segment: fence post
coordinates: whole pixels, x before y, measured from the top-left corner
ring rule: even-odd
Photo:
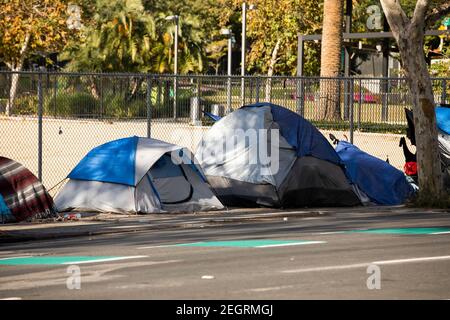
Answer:
[[[347,77],[344,81],[344,103],[343,114],[343,118],[344,120],[348,120],[349,118],[349,107],[350,101],[349,92],[350,90],[349,86],[348,79]],[[340,89],[340,84],[339,87]]]
[[[57,115],[57,96],[58,80],[58,76],[55,72],[54,75],[54,107],[54,115],[55,119]]]
[[[388,119],[388,80],[385,78],[384,78],[380,81],[382,81],[381,85],[382,99],[382,113],[381,115],[382,121],[387,121]]]
[[[354,137],[354,80],[352,77],[350,80],[350,96],[348,97],[349,105],[349,111],[348,109],[349,114],[350,130],[350,143],[354,144],[353,143]]]
[[[250,94],[249,100],[251,104],[253,100],[253,78],[249,78],[249,84],[250,90],[249,88]]]
[[[446,92],[447,88],[447,84],[446,79],[442,79],[441,84],[442,91],[441,94],[441,104],[446,104],[446,99],[447,101],[446,97],[447,93]]]
[[[245,78],[243,74],[241,77],[241,106],[245,105]]]
[[[173,119],[176,120],[177,118],[177,99],[178,95],[177,91],[178,87],[178,76],[176,75],[174,75],[174,79],[173,96]]]
[[[103,117],[103,85],[103,79],[102,75],[99,75],[100,87],[100,107],[99,118],[102,119]]]
[[[260,87],[260,79],[258,75],[256,78],[256,90],[255,97],[256,103],[259,103]]]
[[[362,81],[363,80],[359,79],[359,85],[358,102],[359,103],[358,110],[358,130],[360,130],[361,126],[361,121],[362,103]]]
[[[147,76],[146,100],[147,114],[147,138],[150,138],[151,136],[151,102],[152,84],[152,80],[150,76]]]
[[[296,112],[302,116],[304,116],[304,106],[305,102],[304,91],[304,87],[303,78],[299,78],[301,79],[297,79],[296,84],[296,102],[297,108]]]
[[[161,104],[162,86],[162,81],[161,77],[158,77],[157,82],[157,86],[158,86],[157,90],[156,107],[157,109],[155,110],[164,110],[164,109]],[[165,116],[164,113],[163,111],[163,116]]]
[[[38,85],[37,89],[38,99],[38,177],[41,182],[42,182],[42,142],[43,144],[42,137],[42,128],[43,122],[42,124],[43,112],[43,102],[42,81],[42,74],[43,73],[39,72],[38,77]]]
[[[202,83],[200,75],[199,77],[197,77],[196,90],[198,101],[200,105],[201,93],[201,87]]]
[[[231,93],[232,95],[231,88],[231,78],[232,77],[228,76],[227,81],[227,106],[225,114],[227,114],[226,115],[230,113],[232,109],[231,108],[232,100]]]

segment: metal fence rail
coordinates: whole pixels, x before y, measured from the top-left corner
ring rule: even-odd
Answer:
[[[0,71],[0,155],[15,159],[31,169],[49,188],[63,179],[83,156],[92,148],[113,139],[132,135],[147,136],[186,146],[194,150],[204,133],[213,122],[205,116],[204,111],[222,115],[245,104],[266,101],[281,105],[311,120],[324,133],[332,133],[341,137],[345,136],[365,151],[384,159],[388,157],[392,164],[399,168],[403,165],[403,154],[398,145],[399,134],[403,134],[406,127],[404,108],[410,108],[412,102],[404,78],[345,78],[237,76],[181,75],[174,80],[174,75],[134,74],[67,73],[55,72],[16,72]],[[338,105],[340,119],[331,121],[319,120],[320,105],[324,98],[321,94],[326,87],[332,88],[332,100]],[[437,79],[432,79],[436,103],[449,103],[450,79]],[[5,113],[8,108],[10,112],[9,117]],[[244,91],[240,89],[244,82]]]

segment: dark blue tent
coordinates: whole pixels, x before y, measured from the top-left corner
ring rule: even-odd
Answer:
[[[309,156],[328,161],[339,165],[341,162],[335,151],[328,141],[320,132],[317,128],[308,121],[296,113],[280,106],[268,103],[256,103],[248,107],[253,107],[270,106],[273,120],[278,123],[281,134],[291,146],[293,146],[298,157]]]
[[[386,162],[370,155],[362,151],[352,144],[345,141],[340,141],[337,146],[336,150],[341,160],[345,164],[347,175],[351,180],[356,185],[375,203],[383,205],[396,205],[403,204],[414,192],[412,187],[407,181],[405,176],[402,172]]]
[[[325,137],[309,122],[299,115],[283,107],[264,102],[245,106],[234,111],[215,123],[203,137],[196,154],[211,186],[223,203],[232,206],[256,206],[293,207],[316,206],[346,206],[359,205],[360,202],[344,173],[344,167],[337,153]]]

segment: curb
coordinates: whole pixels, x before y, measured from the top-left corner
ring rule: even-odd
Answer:
[[[223,216],[209,219],[208,215],[204,216],[204,221],[199,221],[189,222],[189,220],[174,223],[144,224],[140,227],[133,226],[114,229],[110,228],[122,225],[120,221],[113,221],[105,222],[99,225],[84,225],[71,227],[53,226],[49,227],[54,231],[25,230],[0,231],[0,243],[13,243],[29,241],[58,239],[112,234],[131,233],[155,230],[187,229],[219,227],[228,224],[247,222],[261,222],[281,219],[329,216],[333,214],[331,212],[315,211],[309,211],[305,212],[287,212],[265,213],[257,213],[244,216],[235,216],[227,217]],[[66,227],[71,230],[64,230]],[[79,228],[77,231],[72,229]]]

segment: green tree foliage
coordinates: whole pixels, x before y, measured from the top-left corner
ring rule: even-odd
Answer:
[[[166,1],[150,0],[144,0],[145,8],[154,15],[156,21],[157,31],[157,40],[154,48],[152,52],[153,56],[152,65],[153,71],[159,73],[168,73],[173,72],[174,42],[175,27],[173,22],[164,20],[166,16],[173,15],[179,15],[179,36],[178,43],[179,47],[178,58],[179,72],[183,73],[196,72],[203,72],[208,70],[208,59],[216,59],[215,41],[214,37],[217,27],[218,6],[216,0],[187,0],[183,1],[171,0]]]
[[[248,62],[248,71],[267,74],[272,65],[274,74],[295,74],[297,57],[297,33],[310,34],[319,33],[321,29],[322,1],[316,0],[256,0],[251,3],[256,4],[257,9],[248,12],[247,23],[247,33],[250,46],[250,51],[247,56]],[[241,23],[241,14],[242,0],[218,0],[222,5],[220,20],[221,26],[231,25],[234,32],[241,29],[236,23]],[[311,74],[318,69],[318,64],[317,54],[320,50],[318,45],[314,43],[308,43],[306,47],[306,57],[305,74]],[[274,54],[274,50],[278,46],[278,51]]]
[[[155,23],[153,18],[150,14],[146,13],[140,0],[97,0],[95,13],[87,26],[82,30],[84,37],[79,43],[73,43],[60,58],[71,59],[67,69],[73,71],[100,71],[145,72],[150,71],[150,54],[155,38]]]
[[[215,1],[188,0],[184,1],[128,0],[124,1],[114,0],[98,0],[93,4],[86,0],[79,0],[83,10],[83,19],[85,26],[83,31],[84,37],[83,41],[71,44],[61,57],[71,61],[68,66],[68,70],[87,71],[115,71],[138,72],[171,73],[173,70],[175,23],[164,19],[170,15],[179,15],[178,64],[180,73],[203,72],[207,66],[208,46],[213,40],[210,31],[217,22],[214,13],[211,9],[216,5]]]
[[[68,27],[66,22],[67,16],[67,1],[63,0],[2,0],[0,8],[0,61],[6,64],[9,69],[13,71],[21,71],[23,67],[25,60],[32,55],[40,52],[44,54],[60,50],[66,43],[72,33],[69,33]],[[6,108],[6,114],[9,115],[13,108],[19,79],[19,74],[15,72],[12,76],[8,102]]]
[[[353,0],[353,15],[352,32],[377,32],[382,30],[369,30],[366,25],[366,22],[369,15],[366,10],[371,5],[377,5],[381,8],[380,0]],[[441,10],[442,14],[433,19],[427,19],[425,22],[426,29],[437,30],[441,24],[442,20],[449,14]],[[445,68],[448,67],[448,63],[442,62],[429,68],[432,75],[438,77],[445,77],[449,74]],[[425,37],[424,54],[426,55],[430,49],[435,49],[439,47],[440,41],[439,37],[434,36],[432,37]],[[416,0],[402,0],[401,5],[407,17],[411,18],[413,16],[416,3]],[[438,10],[447,3],[448,5],[448,0],[431,0],[429,5],[430,9],[429,11]],[[359,39],[364,44],[374,46],[381,43],[379,39]],[[445,39],[442,53],[445,59],[449,57],[448,47],[450,42],[449,39]],[[367,53],[359,50],[355,50],[355,55],[358,56],[364,60],[368,58]],[[399,60],[400,59],[397,49],[393,52],[390,53],[392,57]],[[405,73],[401,70],[399,76],[403,76]],[[382,21],[384,18],[384,14],[381,9]],[[393,45],[395,41],[391,40],[391,44]]]
[[[24,60],[30,56],[39,52],[53,52],[61,49],[65,44],[69,38],[70,34],[66,24],[66,19],[67,1],[61,0],[2,0],[0,11],[0,61],[4,62],[11,70],[19,71],[22,68]]]

